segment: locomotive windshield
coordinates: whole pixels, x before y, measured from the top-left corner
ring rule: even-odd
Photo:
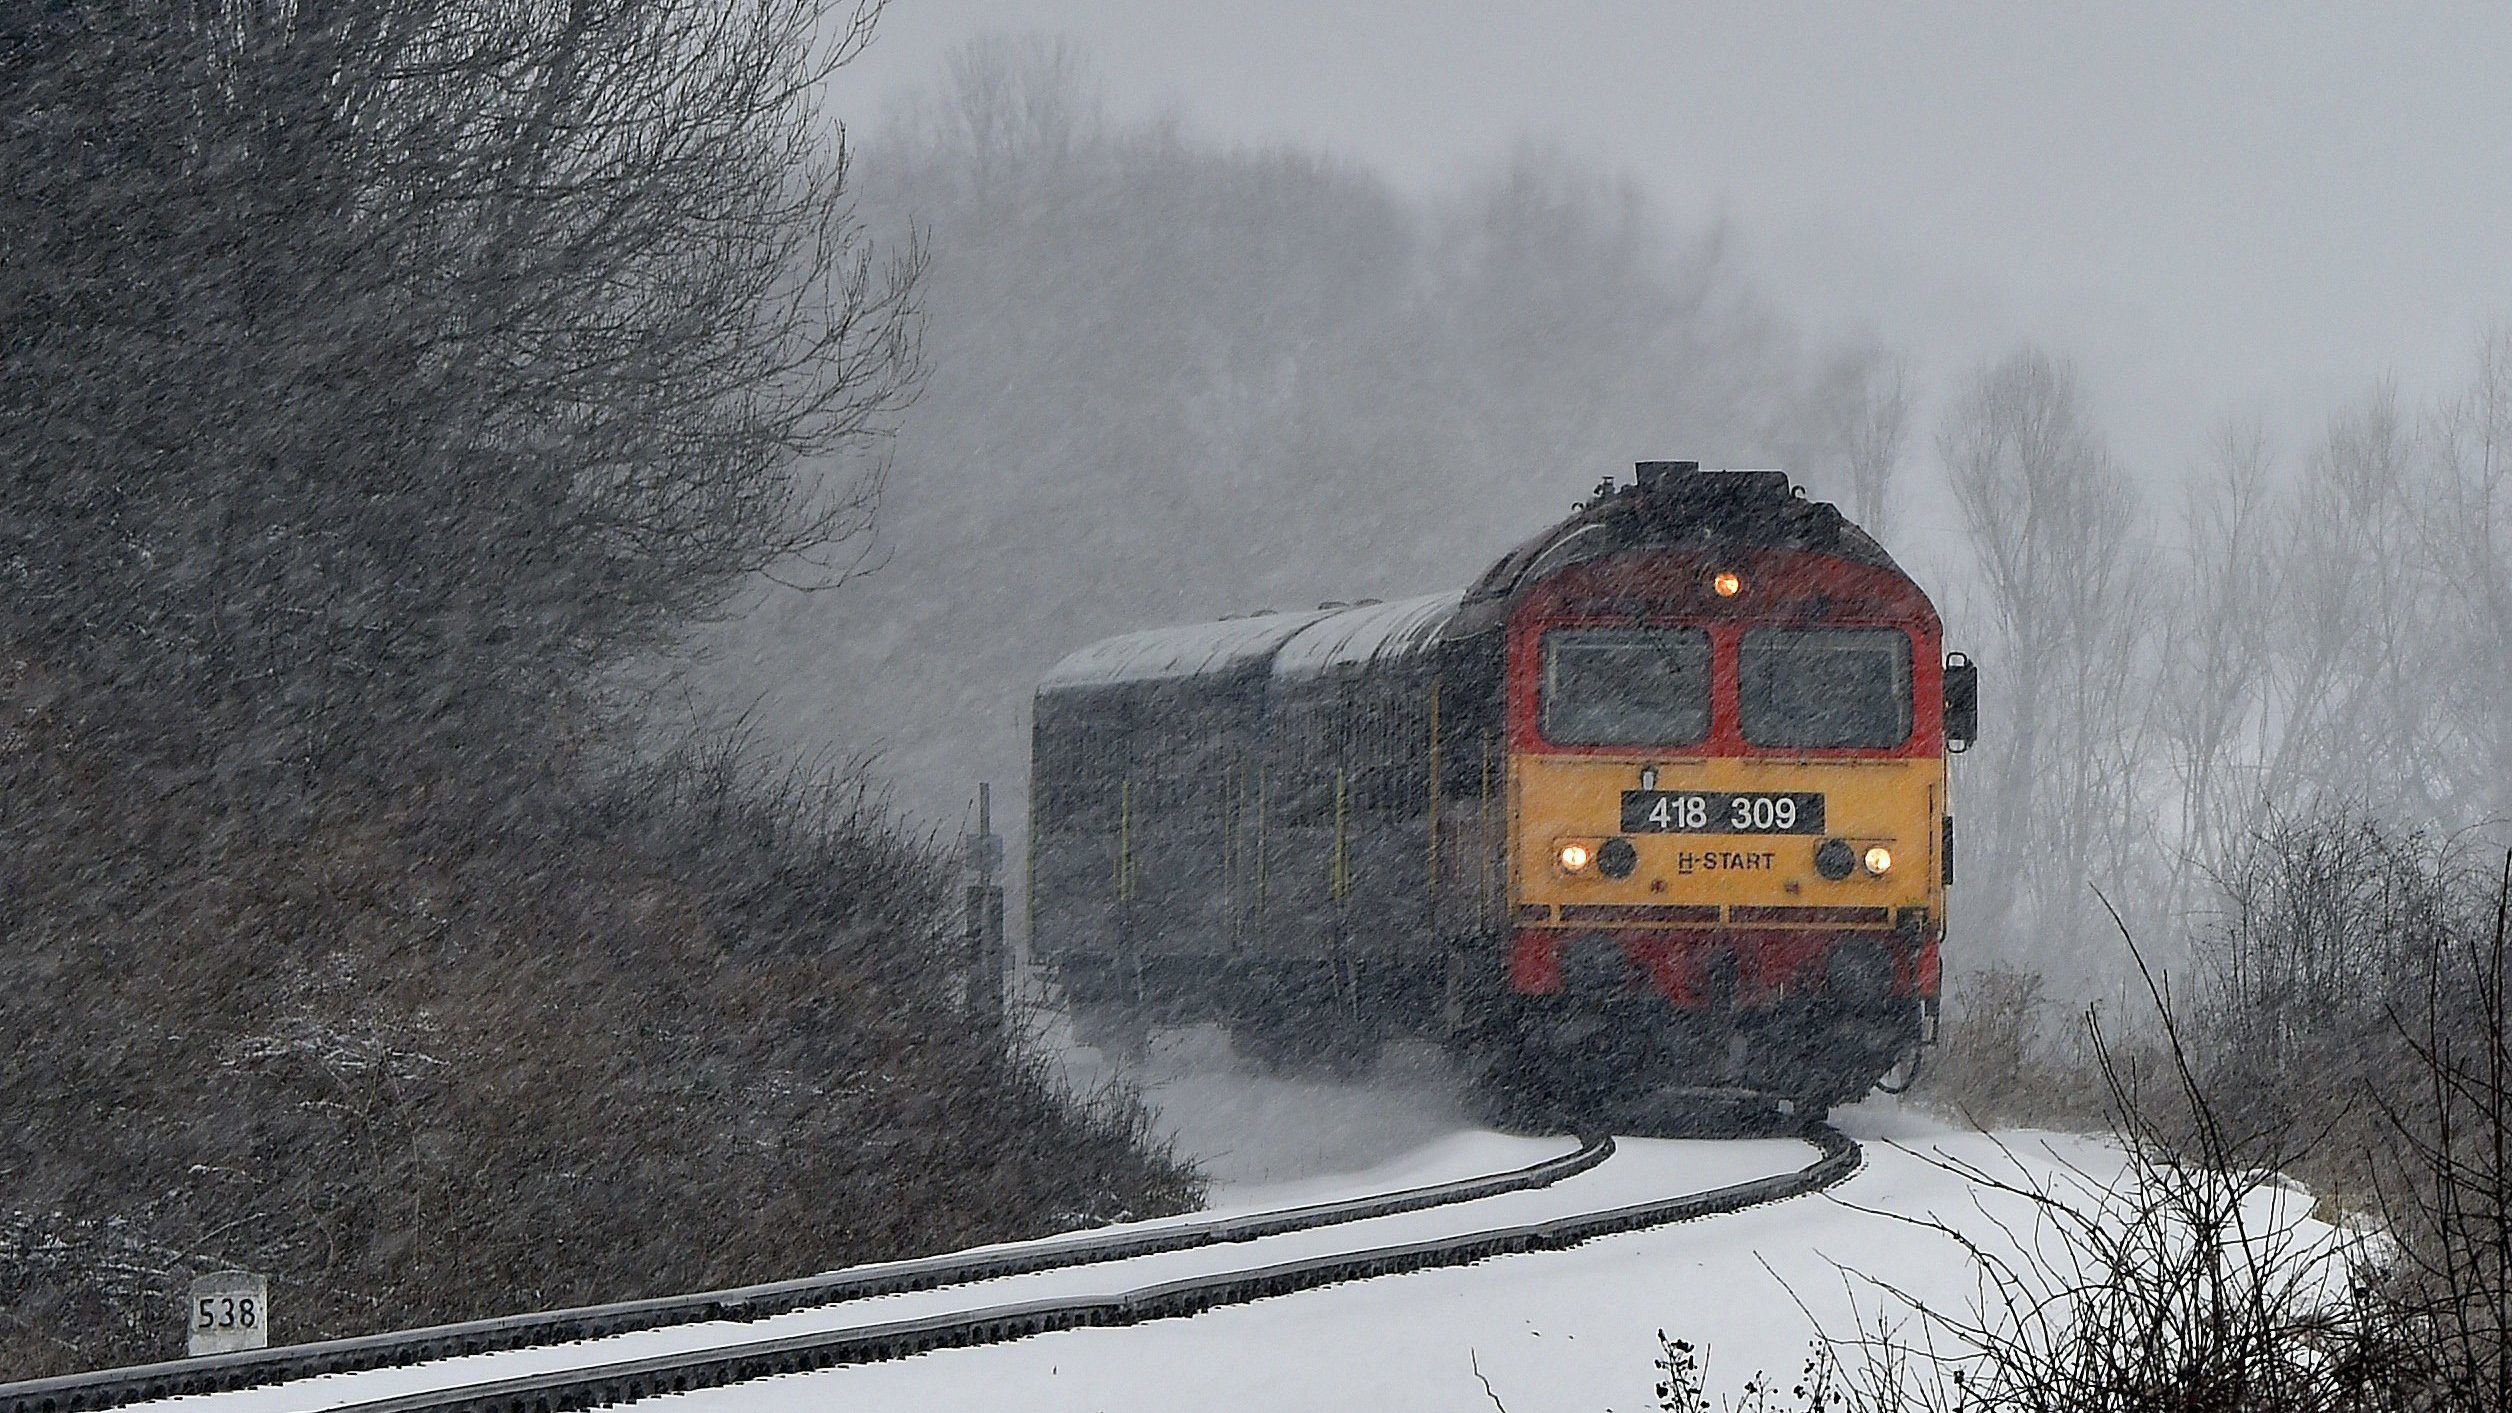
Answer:
[[[1738,659],[1742,733],[1750,745],[1827,748],[1888,747],[1907,741],[1912,729],[1911,647],[1909,638],[1900,629],[1756,630],[1743,634]]]
[[[1685,744],[1699,741],[1708,733],[1710,652],[1708,636],[1700,629],[1598,627],[1552,630],[1543,639],[1542,731],[1551,742],[1576,745]]]

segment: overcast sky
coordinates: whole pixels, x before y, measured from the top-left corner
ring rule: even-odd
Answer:
[[[2229,412],[2254,409],[2289,431],[2390,373],[2413,393],[2457,377],[2478,326],[2512,310],[2512,5],[1948,4],[1440,3],[1301,0],[897,0],[841,101],[856,114],[932,79],[951,44],[989,30],[1066,34],[1090,55],[1116,113],[1174,112],[1218,138],[1327,148],[1427,191],[1533,137],[1637,179],[1680,218],[1731,217],[1795,317],[1818,330],[1867,324],[1912,347],[1939,388],[1989,353],[2030,336],[2077,356],[2125,451],[2158,472]]]

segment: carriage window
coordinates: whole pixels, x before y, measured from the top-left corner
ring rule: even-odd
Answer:
[[[1890,747],[1906,742],[1912,730],[1911,650],[1909,636],[1897,629],[1754,630],[1743,635],[1738,662],[1741,723],[1746,741],[1752,745],[1823,748]]]
[[[1546,738],[1560,744],[1600,745],[1641,744],[1678,745],[1701,741],[1708,729],[1710,649],[1706,633],[1696,628],[1558,628],[1543,637],[1542,731]]]

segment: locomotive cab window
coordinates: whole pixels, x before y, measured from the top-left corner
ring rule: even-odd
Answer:
[[[1551,630],[1542,639],[1541,731],[1548,740],[1565,745],[1678,745],[1698,742],[1707,734],[1709,715],[1710,647],[1706,633],[1695,628],[1599,627]]]
[[[1896,628],[1868,629],[1756,630],[1742,635],[1738,663],[1742,734],[1751,745],[1812,748],[1877,748],[1901,745],[1912,731],[1911,650],[1909,636]]]

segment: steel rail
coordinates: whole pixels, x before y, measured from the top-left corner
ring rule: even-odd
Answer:
[[[1516,1169],[1374,1195],[1236,1216],[1193,1219],[1135,1231],[1071,1234],[970,1254],[950,1254],[854,1267],[826,1274],[698,1293],[491,1318],[402,1331],[0,1384],[0,1413],[77,1413],[172,1397],[225,1391],[329,1374],[414,1364],[452,1357],[564,1343],[685,1323],[760,1320],[806,1308],[1115,1260],[1260,1239],[1545,1187],[1598,1166],[1614,1151],[1610,1137],[1586,1138],[1577,1150]]]
[[[1856,1143],[1825,1124],[1810,1124],[1801,1133],[1821,1151],[1816,1161],[1798,1170],[1695,1193],[1596,1212],[1401,1244],[1294,1260],[1233,1272],[1185,1278],[1109,1295],[1037,1300],[967,1312],[946,1313],[846,1330],[817,1332],[418,1392],[335,1406],[325,1413],[561,1413],[764,1378],[891,1359],[937,1350],[1001,1343],[1058,1330],[1134,1325],[1370,1277],[1466,1265],[1496,1256],[1563,1249],[1605,1236],[1749,1208],[1825,1189],[1855,1172],[1863,1157]]]

